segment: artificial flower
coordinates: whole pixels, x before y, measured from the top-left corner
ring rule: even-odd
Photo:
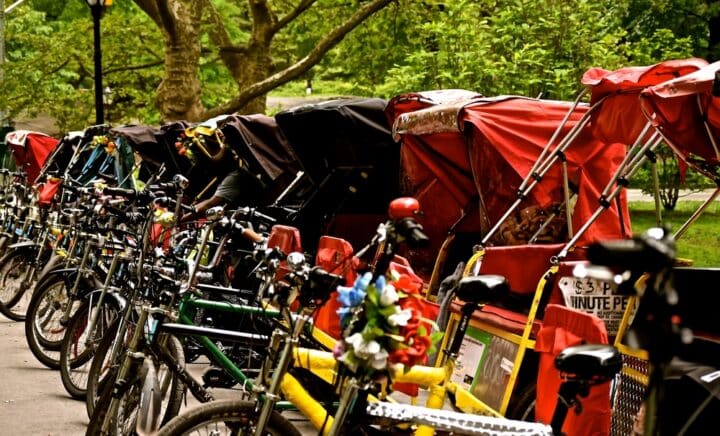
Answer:
[[[380,304],[383,306],[388,306],[395,303],[399,300],[399,295],[395,288],[392,284],[387,284],[382,290],[380,297]]]
[[[438,335],[428,335],[433,323],[423,317],[422,306],[415,301],[421,299],[416,279],[391,270],[389,282],[382,275],[371,284],[372,274],[368,273],[357,279],[352,287],[338,287],[338,300],[342,305],[337,311],[347,335],[332,352],[350,371],[357,373],[361,371],[370,374],[386,369],[389,364],[401,363],[408,366],[427,361],[427,355]]]
[[[408,309],[403,309],[397,311],[393,314],[387,317],[387,320],[390,325],[395,327],[398,326],[405,326],[412,317],[412,310]]]

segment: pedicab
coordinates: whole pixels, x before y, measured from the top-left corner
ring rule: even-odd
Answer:
[[[297,168],[294,157],[274,118],[259,114],[253,115],[226,115],[188,126],[178,136],[175,144],[181,154],[192,161],[193,172],[187,176],[191,179],[203,180],[202,189],[198,192],[193,188],[194,197],[190,201],[197,201],[211,196],[224,176],[231,171],[238,170],[245,172],[256,180],[253,192],[248,192],[244,203],[249,206],[265,205],[271,203],[287,186],[295,175]]]
[[[594,240],[625,235],[630,231],[624,198],[619,191],[605,194],[620,178],[614,170],[620,167],[620,176],[632,176],[626,168],[625,145],[635,141],[642,144],[648,128],[637,105],[634,115],[611,136],[606,131],[619,107],[628,108],[627,103],[618,105],[616,99],[624,99],[665,78],[695,70],[703,63],[695,59],[637,69],[615,76],[620,81],[600,80],[597,69],[585,83],[594,94],[592,107],[579,103],[565,104],[550,123],[530,111],[518,112],[522,117],[515,127],[501,117],[502,111],[481,101],[457,105],[457,115],[454,119],[447,111],[428,110],[429,114],[410,114],[396,122],[395,131],[404,133],[403,142],[415,127],[422,140],[427,142],[427,123],[407,128],[412,119],[445,119],[444,135],[466,136],[478,193],[485,227],[480,250],[469,262],[467,273],[499,273],[508,277],[512,288],[517,294],[483,309],[471,326],[468,342],[469,366],[457,377],[466,379],[470,388],[488,401],[488,409],[523,419],[534,396],[534,378],[537,373],[537,353],[524,354],[528,348],[534,348],[541,356],[558,350],[548,340],[558,328],[567,328],[569,315],[557,316],[556,312],[564,305],[585,310],[602,317],[611,337],[617,330],[628,298],[609,294],[607,289],[601,287],[599,295],[572,277],[573,259],[582,257],[581,247]],[[540,330],[545,308],[553,313],[551,319],[562,318],[562,323],[545,323],[546,333]],[[609,426],[609,407],[606,403],[597,410],[604,415],[601,427]],[[606,335],[594,328],[583,332],[586,339]],[[526,245],[527,241],[537,242],[542,239],[556,244]],[[532,153],[521,149],[526,143],[534,146]],[[515,246],[486,246],[490,244],[521,243]],[[545,399],[542,410],[552,410]],[[542,116],[552,113],[543,109]],[[528,130],[528,120],[534,128]],[[513,388],[520,391],[513,396]]]
[[[388,204],[398,195],[397,169],[399,165],[399,148],[392,138],[384,111],[387,101],[377,98],[347,98],[296,107],[278,113],[275,117],[301,168],[302,174],[273,206],[292,211],[288,223],[301,231],[303,250],[315,254],[317,263],[331,272],[345,276],[347,284],[353,284],[357,262],[354,258],[355,250],[363,246],[386,217]],[[339,304],[333,295],[327,303],[316,312],[315,337],[330,349],[340,334],[339,318],[336,313]],[[404,267],[410,269],[405,262]]]
[[[680,367],[674,367],[671,375],[665,379],[667,386],[667,398],[674,399],[669,416],[670,434],[675,434],[681,427],[687,427],[691,433],[705,432],[720,406],[720,398],[707,375],[717,373],[717,361],[711,357],[717,355],[717,344],[720,333],[714,320],[716,316],[714,310],[718,302],[714,293],[703,292],[709,283],[717,282],[720,272],[717,268],[699,268],[680,266],[673,269],[674,283],[681,303],[678,309],[683,327],[691,330],[695,340],[681,348],[681,358],[687,362]],[[655,131],[684,164],[714,181],[718,180],[720,125],[720,103],[717,73],[720,69],[720,63],[702,65],[695,71],[642,89],[638,103]],[[631,433],[640,420],[638,415],[649,381],[649,367],[667,365],[667,361],[651,355],[646,351],[628,343],[627,332],[633,328],[636,311],[634,295],[630,300],[614,344],[623,354],[624,365],[615,390],[612,426],[612,434],[622,435]],[[673,238],[679,239],[716,198],[719,193],[717,189],[674,233]]]
[[[463,182],[464,189],[453,196],[455,203],[444,202],[445,228],[438,232],[436,225],[426,226],[440,234],[447,232],[474,237],[473,243],[478,244],[498,222],[504,210],[513,204],[524,175],[528,173],[554,132],[563,124],[560,134],[566,135],[588,109],[582,104],[565,120],[572,104],[519,97],[471,98],[442,103],[396,117],[393,131],[402,135],[403,146],[411,149],[402,156],[408,160],[431,162],[428,155],[456,156],[446,160],[464,179],[457,176],[440,183],[447,171],[440,168],[425,170],[425,184],[433,188],[437,199],[449,198],[448,191]],[[563,213],[552,212],[562,209],[564,177],[558,168],[547,172],[534,190],[523,200],[522,210],[504,225],[502,233],[493,242],[504,245],[482,249],[482,262],[477,262],[479,255],[470,261],[469,271],[476,267],[476,273],[497,273],[508,277],[514,293],[476,313],[466,336],[464,366],[455,377],[487,404],[488,414],[506,415],[514,386],[533,386],[531,378],[537,374],[537,362],[523,363],[525,350],[534,347],[534,338],[540,325],[535,319],[551,257],[557,255],[567,237]],[[574,225],[589,217],[589,206],[625,153],[621,144],[606,146],[586,132],[577,139],[574,148],[566,152],[567,182],[577,193],[572,216]],[[591,228],[589,239],[621,234],[620,214],[612,213]],[[453,314],[446,331],[455,328],[458,316]],[[426,197],[431,191],[418,182],[417,189]],[[516,382],[520,375],[521,362],[524,368],[521,379]],[[526,245],[531,240],[545,244]],[[409,172],[410,179],[420,173]],[[622,218],[627,227],[626,213]]]
[[[355,248],[363,245],[385,217],[387,206],[398,194],[397,170],[399,162],[399,148],[392,139],[384,112],[386,101],[378,98],[351,98],[333,100],[289,109],[276,114],[277,123],[290,145],[303,171],[302,180],[277,203],[298,211],[293,217],[293,224],[299,228],[308,244],[305,248],[313,252],[313,246],[321,235],[329,234],[348,240]]]
[[[6,136],[5,141],[12,153],[17,169],[24,171],[27,175],[27,182],[30,186],[35,183],[46,160],[58,144],[58,140],[43,133],[23,130],[9,132]]]

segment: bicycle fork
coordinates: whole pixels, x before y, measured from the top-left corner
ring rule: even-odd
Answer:
[[[287,332],[276,329],[272,334],[270,347],[271,353],[276,352],[284,341],[278,363],[274,370],[269,389],[264,394],[264,400],[260,415],[256,423],[255,436],[260,436],[264,434],[264,430],[279,398],[280,386],[284,376],[287,371],[291,361],[292,351],[298,344],[298,340],[304,329],[305,324],[310,318],[311,314],[305,308],[303,311],[289,336]],[[261,376],[266,375],[269,369],[265,365],[261,372]]]

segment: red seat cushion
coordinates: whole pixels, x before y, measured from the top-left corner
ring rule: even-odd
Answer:
[[[351,244],[344,239],[327,236],[322,236],[319,240],[315,263],[331,273],[341,275],[345,277],[345,286],[352,286],[356,278],[355,268],[358,266],[356,260],[353,256],[353,248]],[[315,313],[315,326],[334,338],[339,339],[342,333],[339,316],[336,314],[341,305],[337,300],[337,291],[333,291],[328,299]]]
[[[550,425],[557,401],[559,388],[562,381],[560,373],[554,366],[554,360],[558,353],[569,346],[585,343],[608,344],[608,336],[603,322],[597,317],[564,306],[549,304],[546,309],[543,327],[538,333],[535,349],[540,355],[537,384],[537,399],[535,407],[535,419]],[[588,397],[581,400],[582,404],[582,413],[578,416],[571,409],[568,413],[562,430],[567,436],[580,435],[608,435],[610,431],[611,410],[610,405],[610,381],[606,383],[592,386]]]

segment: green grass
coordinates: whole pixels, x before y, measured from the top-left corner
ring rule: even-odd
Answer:
[[[677,242],[677,251],[679,257],[691,259],[694,266],[715,267],[720,267],[720,202],[713,202],[693,224],[688,229]],[[653,202],[629,202],[631,220],[634,233],[639,233],[651,227],[657,226]],[[663,211],[663,221],[674,233],[684,223],[702,203],[697,201],[679,201],[674,211]]]

